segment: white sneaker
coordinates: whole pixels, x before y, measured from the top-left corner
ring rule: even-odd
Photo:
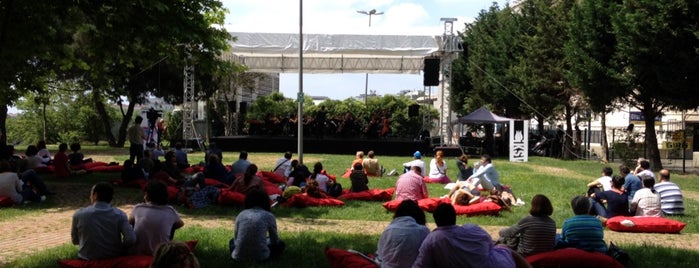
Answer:
[[[527,203],[524,202],[519,198],[518,197],[514,205],[517,206],[523,206]]]
[[[397,174],[396,170],[394,169],[392,170],[387,173],[387,176],[393,176]]]

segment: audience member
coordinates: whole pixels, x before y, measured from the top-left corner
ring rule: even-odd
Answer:
[[[84,169],[84,164],[93,162],[94,161],[90,158],[86,159],[85,160],[84,155],[81,151],[81,147],[80,143],[72,143],[70,146],[71,151],[72,151],[68,156],[69,161],[71,166],[75,169]]]
[[[413,200],[415,201],[429,197],[427,188],[422,175],[421,174],[421,166],[412,166],[409,172],[402,174],[398,179],[396,183],[396,188],[395,192],[396,196],[396,200]]]
[[[160,161],[160,157],[165,155],[165,153],[161,147],[161,144],[149,143],[147,145],[147,149],[148,149],[152,152],[151,157],[154,161]]]
[[[604,240],[604,225],[596,218],[589,214],[591,208],[591,204],[589,198],[584,196],[576,196],[571,201],[571,207],[575,215],[565,220],[562,226],[562,231],[559,237],[557,234],[556,248],[564,248],[569,247],[576,248],[588,251],[594,251],[607,254],[607,246]]]
[[[72,166],[69,160],[69,156],[65,154],[68,148],[67,143],[62,143],[59,145],[58,152],[54,156],[53,162],[54,170],[54,175],[57,179],[61,179],[70,177],[72,169]],[[76,166],[79,167],[81,166]]]
[[[499,232],[500,238],[499,242],[501,242],[524,256],[528,256],[543,252],[549,251],[553,249],[556,242],[556,224],[554,220],[550,218],[553,212],[553,208],[549,199],[545,195],[537,194],[532,199],[531,204],[530,215],[523,218],[516,224],[508,228],[502,229]]]
[[[640,216],[662,216],[661,203],[661,197],[654,188],[655,179],[642,173],[641,178],[642,178],[643,188],[637,191],[636,194],[629,204],[629,211],[631,215]]]
[[[425,170],[425,164],[423,160],[421,160],[422,154],[418,151],[416,151],[413,155],[413,160],[409,162],[403,163],[404,171],[404,173],[410,173],[411,168],[417,166],[415,167],[419,167],[420,171],[418,174],[419,175],[424,178],[425,174],[423,171]]]
[[[320,190],[328,194],[328,190],[329,186],[334,182],[330,180],[328,176],[322,173],[323,169],[322,163],[317,161],[314,165],[313,172],[310,176],[310,179],[316,181]]]
[[[167,185],[181,186],[188,187],[197,187],[200,189],[206,187],[205,182],[205,177],[202,172],[198,172],[190,176],[186,176],[180,171],[174,151],[168,151],[165,156],[165,162],[162,167],[162,171],[166,172],[168,176],[167,180],[165,181]]]
[[[222,149],[218,148],[216,143],[214,142],[210,142],[209,147],[205,152],[205,160],[207,164],[210,159],[210,155],[216,155],[221,163],[222,160],[223,161]]]
[[[624,186],[623,184],[622,189],[627,195],[630,202],[637,191],[643,187],[641,181],[638,177],[631,173],[630,168],[624,164],[619,167],[620,175],[625,178]]]
[[[258,170],[257,165],[251,163],[245,173],[240,176],[238,176],[231,186],[229,190],[234,191],[244,194],[246,194],[253,190],[259,190],[264,191],[264,185],[262,179],[256,175]]]
[[[654,189],[660,194],[661,204],[661,209],[664,215],[684,215],[683,196],[681,191],[678,185],[670,181],[670,171],[666,169],[659,170],[659,180],[660,182],[654,185]]]
[[[650,161],[644,158],[639,158],[637,161],[637,166],[634,170],[634,175],[641,177],[640,176],[640,175],[645,174],[655,179],[655,176],[653,172],[650,167]]]
[[[35,145],[28,145],[25,151],[25,157],[19,161],[18,160],[17,166],[19,171],[22,172],[30,169],[34,169],[38,167],[47,167],[43,163],[41,159],[37,154],[38,150]]]
[[[178,167],[182,169],[185,168],[189,167],[190,165],[188,161],[187,153],[184,149],[182,143],[179,142],[175,144],[175,151],[176,163]]]
[[[611,167],[604,167],[602,170],[602,177],[599,178],[587,184],[588,190],[588,195],[590,195],[604,191],[608,191],[611,190],[612,178],[613,171]]]
[[[403,200],[399,205],[394,214],[393,220],[383,231],[378,242],[376,255],[376,259],[380,264],[381,267],[411,267],[413,264],[418,254],[420,246],[425,238],[431,231],[425,226],[426,220],[425,214],[415,201],[411,200]]]
[[[505,247],[495,246],[490,235],[479,226],[471,224],[466,224],[462,226],[456,226],[456,213],[453,206],[447,203],[440,203],[433,213],[434,220],[437,226],[424,240],[420,246],[418,255],[412,267],[442,267],[446,268],[453,267],[496,267],[500,268],[511,267],[515,267],[514,252]]]
[[[286,186],[296,186],[300,188],[304,188],[306,184],[306,180],[311,176],[311,173],[305,165],[299,163],[298,160],[292,160],[291,165],[292,171],[289,173]]]
[[[143,153],[144,157],[139,160],[138,161],[138,165],[142,170],[144,177],[144,178],[148,179],[150,175],[155,168],[156,163],[154,162],[157,160],[153,160],[152,156],[152,152],[148,149],[145,149]]]
[[[431,182],[442,183],[446,184],[451,182],[447,175],[447,165],[443,158],[443,151],[437,150],[435,153],[435,157],[431,160],[429,166],[430,168],[428,177]]]
[[[120,175],[121,181],[122,179],[122,184],[127,184],[133,181],[141,179],[146,179],[146,177],[144,173],[142,167],[141,169],[139,165],[133,163],[131,160],[127,159],[124,162],[123,166],[124,168]]]
[[[225,167],[221,162],[217,154],[210,154],[204,170],[204,174],[206,178],[212,178],[224,183],[226,182],[226,177],[228,172]]]
[[[367,158],[363,160],[362,165],[363,169],[369,177],[370,176],[381,176],[383,175],[383,171],[378,161],[379,160],[375,158],[375,154],[373,150],[370,150],[367,154]],[[353,165],[353,169],[355,166],[357,165]]]
[[[457,181],[450,191],[445,197],[450,198],[453,205],[468,205],[480,202],[480,192],[475,185],[477,183],[469,183],[466,181]]]
[[[121,256],[125,254],[125,249],[136,242],[136,236],[131,225],[129,223],[126,213],[117,208],[113,208],[110,204],[113,198],[114,190],[110,184],[105,182],[100,182],[93,186],[90,193],[90,197],[91,205],[76,211],[72,218],[71,239],[73,244],[78,246],[78,258],[85,260],[94,260],[111,258]]]
[[[243,174],[248,167],[251,163],[251,162],[247,160],[248,158],[248,152],[246,151],[241,151],[239,155],[239,159],[233,163],[232,162],[230,174],[231,173],[235,175],[242,174]]]
[[[282,158],[278,159],[272,171],[278,175],[288,178],[290,176],[291,170],[291,163],[292,153],[289,151],[287,151]]]
[[[366,174],[363,169],[363,165],[355,162],[353,169],[350,174],[351,185],[350,192],[360,192],[369,190],[368,184],[369,182]]]
[[[175,230],[181,228],[184,224],[177,212],[172,206],[168,205],[168,197],[167,186],[163,183],[159,181],[149,181],[144,190],[144,203],[139,203],[134,206],[129,219],[129,223],[134,227],[134,231],[136,235],[136,242],[130,249],[130,254],[141,255],[153,255],[158,245],[162,243],[167,243],[173,239]]]
[[[468,179],[473,173],[473,168],[470,167],[468,163],[468,158],[466,154],[462,154],[456,161],[456,165],[459,170],[457,174],[457,180],[460,181],[464,181]]]
[[[129,156],[129,160],[133,161],[139,159],[143,156],[143,141],[147,139],[145,133],[141,124],[144,119],[140,116],[136,116],[134,120],[134,124],[127,129],[127,136],[130,143]]]
[[[492,160],[490,156],[486,154],[481,156],[480,161],[477,168],[474,168],[474,173],[466,180],[475,185],[481,185],[483,189],[492,193],[499,193],[503,191],[503,186],[501,185],[499,180],[500,178],[499,174],[493,165]],[[476,177],[480,180],[475,181]]]
[[[150,268],[199,268],[200,266],[197,258],[185,243],[182,242],[170,241],[162,243],[158,246],[154,254]]]
[[[0,162],[0,196],[8,197],[12,199],[15,204],[22,204],[25,199],[23,195],[23,182],[19,178],[16,172],[13,171],[10,164],[7,160],[3,159]]]
[[[38,151],[37,152],[37,156],[41,161],[41,163],[45,166],[51,164],[51,155],[48,149],[47,150],[46,142],[43,140],[39,140],[41,141],[38,141],[36,146]]]
[[[352,162],[350,166],[350,168],[351,170],[354,166],[354,164],[358,163],[362,164],[364,160],[364,152],[362,151],[357,151],[355,155],[355,159]]]
[[[244,205],[245,209],[236,216],[234,231],[234,238],[229,241],[231,256],[234,260],[247,261],[263,261],[281,254],[285,248],[284,242],[280,240],[277,231],[277,226],[275,216],[271,213],[270,200],[268,196],[264,191],[258,190],[252,190],[246,194]]]
[[[628,216],[628,199],[625,193],[621,191],[624,181],[623,177],[616,175],[612,177],[612,190],[600,192],[591,195],[592,213],[598,216],[602,222],[606,222],[606,219],[617,216]],[[606,201],[606,207],[603,205]]]

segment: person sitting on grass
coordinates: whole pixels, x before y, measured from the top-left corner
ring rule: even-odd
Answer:
[[[247,169],[243,175],[237,177],[229,189],[229,190],[241,193],[246,194],[254,190],[259,190],[264,191],[264,185],[262,179],[256,175],[258,170],[257,164],[250,164]]]
[[[381,176],[383,175],[383,171],[381,166],[378,161],[379,160],[375,158],[375,152],[371,149],[367,154],[367,158],[362,161],[362,165],[363,169],[369,177],[370,176]],[[353,167],[355,166],[354,164]]]
[[[36,155],[40,160],[43,166],[47,166],[52,163],[51,160],[52,160],[51,155],[48,149],[47,148],[46,143],[44,140],[40,140],[37,144],[36,146],[37,150],[38,150]]]
[[[411,200],[403,200],[396,209],[392,222],[385,228],[380,237],[377,248],[376,257],[376,261],[381,263],[381,267],[411,267],[416,259],[421,244],[430,231],[425,225],[426,221],[425,214],[415,201]]]
[[[153,260],[151,264],[150,268],[199,268],[200,266],[197,258],[185,243],[175,241],[163,242],[158,246],[153,256]]]
[[[443,150],[439,150],[435,152],[435,157],[430,161],[429,168],[428,178],[431,182],[438,183],[442,183],[444,184],[452,182],[447,175],[447,165],[443,158]]]
[[[54,175],[57,179],[61,179],[70,177],[72,172],[72,166],[69,162],[69,158],[66,154],[67,148],[68,147],[66,143],[61,143],[58,148],[59,150],[54,156],[53,164],[54,166]]]
[[[500,176],[498,172],[492,163],[492,159],[489,155],[485,154],[481,156],[481,158],[477,168],[475,168],[473,174],[466,180],[471,183],[475,185],[480,185],[484,190],[489,191],[494,194],[502,192],[504,188],[500,183]],[[477,181],[474,179],[478,179]]]
[[[654,188],[655,182],[655,178],[645,175],[647,174],[643,174],[640,176],[643,184],[643,188],[637,191],[629,205],[629,211],[631,215],[640,216],[655,216],[659,217],[662,216],[661,205],[661,198],[658,192]]]
[[[23,191],[23,182],[19,178],[16,172],[13,171],[11,165],[7,160],[3,159],[0,162],[0,196],[8,197],[12,199],[15,204],[22,204],[25,199]]]
[[[183,169],[189,167],[190,165],[188,161],[187,153],[184,149],[182,143],[178,142],[175,145],[175,151],[174,151],[176,158],[176,163],[179,168]]]
[[[611,167],[604,167],[602,170],[602,177],[599,178],[587,184],[588,190],[588,195],[591,196],[592,194],[611,190],[612,181],[612,177],[613,171]]]
[[[457,174],[457,181],[464,181],[470,177],[473,173],[473,168],[469,166],[468,161],[468,157],[466,154],[462,154],[456,161],[456,165],[459,171]]]
[[[625,182],[623,186],[622,185],[622,190],[626,193],[630,203],[636,192],[642,188],[643,188],[642,182],[641,182],[640,178],[633,174],[628,166],[624,165],[620,165],[619,169],[621,176],[625,177]]]
[[[290,151],[286,151],[288,152],[285,152],[284,156],[280,158],[276,161],[275,166],[272,170],[272,172],[280,176],[282,176],[287,179],[290,175],[292,168],[291,162],[292,154]]]
[[[353,169],[350,174],[351,185],[350,192],[360,192],[369,190],[368,183],[369,183],[367,175],[363,169],[363,165],[355,162]]]
[[[244,202],[244,209],[236,216],[234,228],[234,236],[229,242],[229,246],[231,258],[238,261],[263,261],[281,255],[285,248],[285,244],[278,236],[276,220],[275,216],[271,213],[270,200],[266,192],[259,190],[252,190],[246,194]]]
[[[85,169],[84,164],[93,162],[94,161],[90,158],[86,159],[85,160],[84,155],[81,151],[81,147],[80,143],[72,143],[70,146],[72,153],[69,154],[68,157],[71,167],[75,170]]]
[[[609,218],[617,216],[628,216],[629,214],[628,199],[625,193],[621,189],[624,183],[624,178],[615,174],[612,179],[612,189],[608,191],[592,194],[590,201],[592,205],[592,209],[591,213],[598,216],[599,219],[604,223]],[[606,208],[604,205],[606,202]]]
[[[190,187],[194,188],[198,187],[200,189],[205,187],[205,177],[202,172],[198,172],[190,176],[183,175],[177,163],[177,160],[174,151],[168,151],[165,156],[165,161],[162,166],[162,170],[168,175],[164,182],[168,185]]]
[[[248,167],[251,163],[251,162],[247,160],[248,158],[248,152],[246,151],[241,151],[239,155],[239,159],[233,163],[232,164],[230,173],[236,176],[239,174],[243,174]]]
[[[553,208],[551,202],[545,195],[537,194],[532,199],[531,204],[530,215],[523,218],[516,224],[510,227],[499,230],[500,238],[498,242],[506,245],[524,256],[528,256],[553,250],[556,242],[556,224],[554,220],[550,218],[553,212]]]
[[[684,215],[683,195],[678,185],[670,181],[670,171],[666,169],[659,170],[659,182],[654,185],[654,189],[660,194],[661,202],[661,209],[664,215]]]
[[[222,163],[217,154],[213,153],[208,155],[208,160],[204,169],[204,173],[206,178],[212,178],[224,183],[226,182],[226,177],[228,172],[225,167]]]
[[[421,199],[424,199],[429,197],[428,191],[422,175],[421,174],[421,166],[410,166],[410,172],[400,175],[396,183],[396,191],[395,189],[396,200],[412,200],[417,201]]]
[[[136,242],[136,236],[126,214],[121,210],[110,205],[115,191],[109,183],[99,182],[93,186],[90,192],[90,197],[91,205],[76,211],[72,218],[71,237],[72,243],[78,246],[78,258],[85,260],[95,260],[112,258],[125,255],[125,249]]]
[[[520,263],[524,267],[529,267],[523,257],[506,247],[495,246],[490,235],[481,227],[472,224],[456,225],[456,213],[454,207],[448,203],[440,203],[432,214],[437,226],[424,240],[420,246],[418,255],[412,267],[491,267],[496,268],[519,267]]]
[[[321,162],[316,162],[314,165],[313,172],[310,176],[311,179],[315,180],[318,184],[319,189],[324,192],[328,193],[329,186],[333,184],[333,181],[329,179],[328,175],[323,174],[323,166]]]
[[[185,225],[177,212],[172,206],[168,205],[168,197],[167,186],[163,183],[159,181],[149,181],[144,190],[144,203],[139,203],[134,206],[129,219],[129,223],[133,226],[137,239],[136,243],[130,248],[130,253],[136,255],[153,255],[158,245],[162,243],[167,243],[173,239],[175,230]]]
[[[418,174],[422,177],[424,178],[425,174],[425,164],[423,160],[421,159],[422,155],[420,151],[416,151],[413,155],[413,160],[405,163],[403,163],[404,171],[404,173],[410,173],[412,167],[419,167],[420,171]]]
[[[354,164],[358,163],[362,164],[364,160],[364,152],[362,151],[357,151],[355,155],[355,159],[352,162],[350,166],[350,171],[354,166]]]
[[[298,160],[292,160],[290,164],[292,169],[288,176],[286,186],[296,186],[300,188],[304,188],[306,184],[307,179],[311,176],[311,173],[305,165],[299,163]]]
[[[575,216],[567,219],[563,222],[561,235],[556,234],[556,243],[555,248],[566,248],[570,247],[588,251],[594,251],[607,254],[607,245],[604,239],[604,227],[600,220],[589,214],[591,207],[589,198],[584,196],[576,196],[571,201],[571,207]]]

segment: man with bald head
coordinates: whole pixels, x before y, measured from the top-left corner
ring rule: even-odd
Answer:
[[[658,173],[659,177],[659,182],[654,185],[655,190],[660,194],[661,204],[661,209],[664,215],[684,215],[683,197],[680,189],[676,183],[670,182],[670,173],[668,169],[663,169]]]

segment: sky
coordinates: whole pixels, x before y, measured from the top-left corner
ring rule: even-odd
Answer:
[[[454,25],[454,31],[463,31],[465,23],[473,22],[481,10],[489,8],[495,1],[504,6],[505,1],[483,0],[304,0],[303,5],[303,34],[357,34],[386,35],[441,35],[444,31],[444,25],[439,18],[458,18]],[[237,32],[282,33],[299,33],[299,1],[289,0],[220,0],[230,13],[226,15],[225,27],[230,31]],[[304,93],[308,96],[326,96],[332,99],[342,100],[363,94],[365,90],[365,74],[304,74]],[[424,90],[422,74],[368,74],[368,90],[381,95],[397,93],[402,90]],[[298,73],[281,73],[280,78],[280,92],[290,98],[295,98],[298,91]],[[356,11],[368,11],[373,9],[384,14],[371,16],[371,26],[369,27],[369,17]]]

